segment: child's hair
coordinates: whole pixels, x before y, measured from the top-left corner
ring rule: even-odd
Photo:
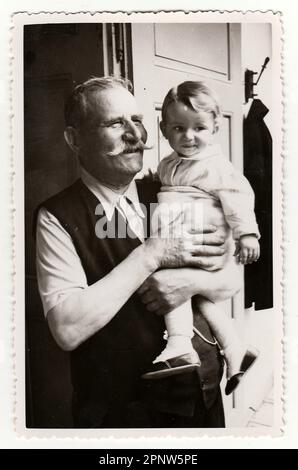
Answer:
[[[221,114],[220,108],[216,94],[202,81],[186,81],[172,88],[167,94],[163,102],[162,109],[162,120],[166,123],[167,111],[170,104],[174,102],[181,102],[194,111],[203,111],[212,113],[216,121],[218,120]]]

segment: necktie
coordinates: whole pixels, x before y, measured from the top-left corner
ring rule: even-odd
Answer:
[[[135,210],[132,202],[125,196],[120,196],[118,203],[118,208],[119,206],[120,211],[127,221],[130,228],[137,236],[143,243],[144,240],[144,229],[142,219],[139,214]]]

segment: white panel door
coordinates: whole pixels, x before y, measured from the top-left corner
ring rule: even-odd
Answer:
[[[134,91],[138,104],[144,115],[144,120],[148,133],[148,143],[152,145],[153,149],[145,152],[144,163],[144,172],[149,168],[155,170],[160,160],[172,151],[159,131],[160,112],[163,99],[170,88],[186,80],[204,80],[215,90],[219,97],[223,113],[222,123],[217,137],[225,154],[240,171],[243,167],[242,123],[243,82],[241,75],[241,33],[239,24],[210,23],[133,23],[132,28],[132,48]],[[225,398],[225,406],[227,426],[235,426],[241,422],[243,396],[240,388],[232,397]],[[240,331],[244,313],[243,291],[231,301],[226,302],[223,306],[229,316],[231,315]]]

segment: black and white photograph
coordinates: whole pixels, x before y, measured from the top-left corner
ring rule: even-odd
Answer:
[[[194,13],[187,15],[180,12],[155,14],[37,15],[14,15],[14,134],[17,174],[16,204],[24,210],[17,226],[17,338],[17,427],[34,437],[57,429],[68,436],[98,432],[134,434],[143,428],[153,435],[196,435],[279,436],[282,419],[282,382],[281,219],[282,207],[281,184],[282,115],[280,17],[273,13]]]

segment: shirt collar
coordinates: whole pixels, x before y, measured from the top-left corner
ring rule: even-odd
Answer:
[[[105,212],[106,216],[109,221],[112,219],[115,209],[118,203],[120,198],[124,196],[131,202],[135,210],[139,216],[143,218],[145,217],[144,213],[141,208],[138,195],[137,188],[135,180],[132,180],[126,189],[123,194],[118,193],[114,191],[110,188],[99,182],[99,181],[83,168],[81,166],[81,178],[83,182],[87,187],[96,197],[102,205]]]

